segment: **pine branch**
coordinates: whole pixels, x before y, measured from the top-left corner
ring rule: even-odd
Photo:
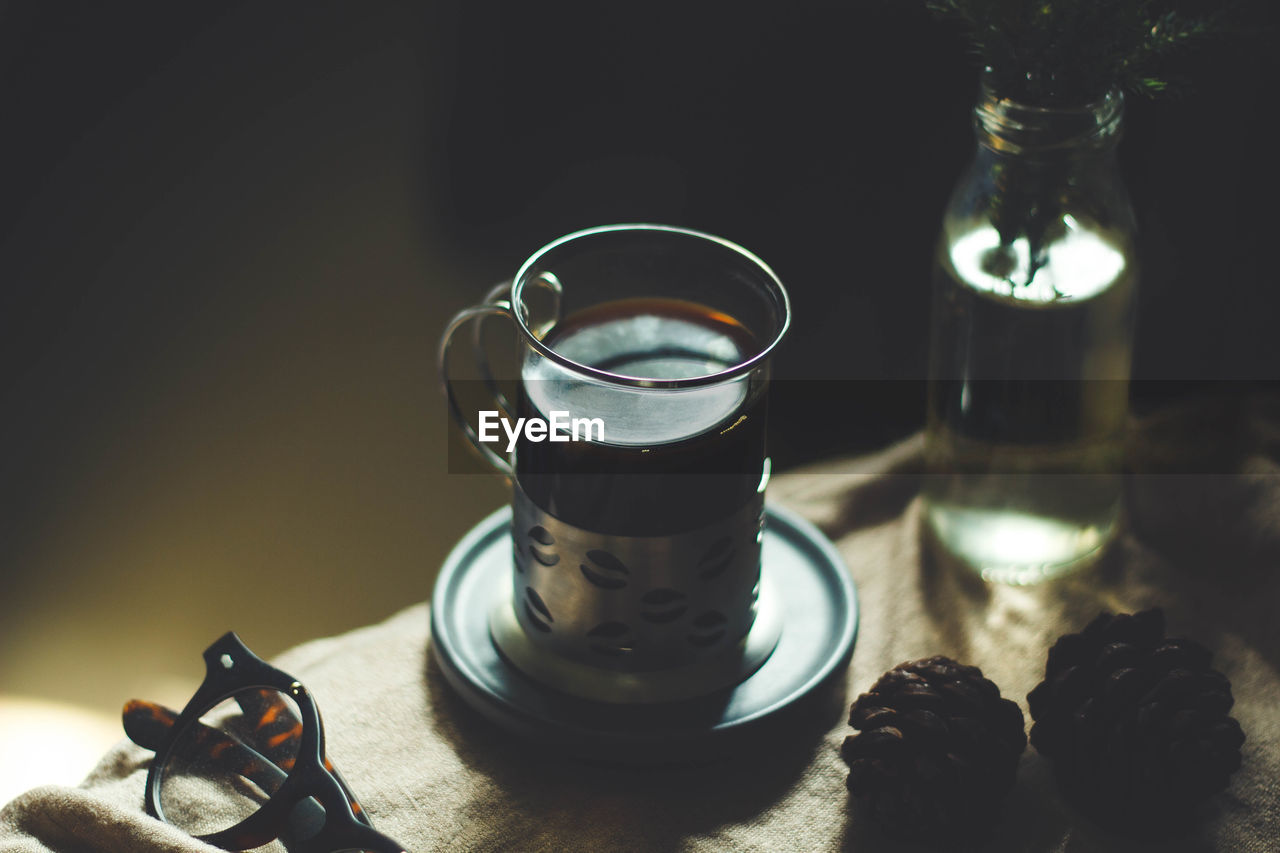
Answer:
[[[1229,6],[1208,15],[1187,16],[1175,8],[1173,0],[926,0],[926,6],[940,17],[955,21],[966,35],[971,53],[988,69],[990,82],[1001,96],[1044,105],[1077,104],[1095,100],[1115,86],[1136,94],[1152,96],[1170,91],[1167,66],[1180,55],[1218,33],[1226,32]]]

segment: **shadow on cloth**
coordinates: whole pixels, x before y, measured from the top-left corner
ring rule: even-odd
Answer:
[[[556,849],[571,837],[581,849],[682,850],[691,836],[714,836],[719,826],[748,823],[784,800],[825,745],[822,738],[845,712],[846,678],[843,670],[798,706],[785,712],[775,724],[758,732],[728,757],[699,763],[626,766],[556,751],[510,734],[479,715],[454,692],[432,655],[428,655],[425,677],[432,706],[437,709],[436,728],[479,782],[469,798],[464,822],[480,834],[456,842],[499,849]]]
[[[1215,649],[1231,634],[1241,635],[1275,670],[1280,670],[1280,620],[1273,617],[1280,589],[1280,395],[1263,393],[1244,398],[1232,397],[1161,413],[1140,423],[1129,454],[1135,472],[1128,477],[1127,509],[1134,536],[1159,555],[1166,569],[1160,581],[1172,603],[1171,624]]]

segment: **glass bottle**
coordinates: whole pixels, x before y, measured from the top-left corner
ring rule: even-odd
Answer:
[[[1116,531],[1122,506],[1121,451],[1127,414],[1136,274],[1134,216],[1115,158],[1124,102],[1118,90],[1084,105],[1045,107],[1014,102],[984,86],[975,111],[976,156],[954,191],[944,217],[935,272],[931,325],[926,452],[932,474],[925,488],[925,520],[939,544],[990,581],[1032,583],[1095,560]]]

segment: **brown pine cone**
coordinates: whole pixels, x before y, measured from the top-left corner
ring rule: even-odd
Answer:
[[[1161,834],[1187,821],[1197,803],[1227,787],[1229,776],[1240,766],[1244,735],[1237,721],[1227,714],[1234,703],[1228,679],[1210,667],[1211,653],[1193,640],[1166,638],[1163,612],[1156,608],[1131,615],[1101,614],[1080,633],[1063,635],[1050,650],[1044,680],[1028,696],[1033,723],[1030,740],[1040,753],[1051,759],[1065,794],[1104,823],[1146,834]]]
[[[851,793],[867,802],[874,816],[893,834],[954,846],[984,836],[995,821],[1002,800],[1013,784],[1020,755],[1026,747],[1023,716],[1016,703],[1001,697],[998,688],[975,667],[962,665],[948,658],[939,656],[901,664],[884,674],[869,691],[858,698],[851,708],[850,724],[862,732],[846,738],[842,752],[851,769],[846,783]]]

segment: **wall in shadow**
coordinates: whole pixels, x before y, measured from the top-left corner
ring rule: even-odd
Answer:
[[[536,3],[132,3],[128,7],[83,1],[0,5],[0,278],[0,561],[7,586],[0,603],[0,687],[113,706],[147,685],[128,673],[198,678],[198,650],[231,627],[265,656],[304,638],[362,624],[428,593],[435,568],[458,536],[504,495],[488,477],[447,476],[445,410],[433,387],[433,347],[445,320],[549,239],[581,227],[619,221],[657,220],[719,233],[752,249],[776,268],[795,298],[795,333],[778,358],[779,390],[771,424],[778,467],[882,445],[919,425],[930,263],[939,215],[971,145],[969,115],[977,80],[954,36],[913,3],[579,4],[550,13]],[[1276,228],[1276,158],[1263,142],[1277,55],[1247,47],[1218,47],[1196,69],[1202,84],[1176,104],[1133,104],[1122,158],[1145,230],[1137,371],[1149,379],[1276,378],[1280,360],[1269,326],[1280,305],[1265,247]]]

